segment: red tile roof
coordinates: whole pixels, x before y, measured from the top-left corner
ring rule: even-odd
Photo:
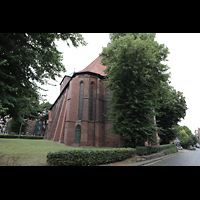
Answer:
[[[107,69],[106,68],[106,66],[104,66],[101,64],[100,63],[101,59],[102,58],[98,57],[84,69],[78,72],[83,72],[88,71],[93,72],[99,74],[103,76],[107,76],[106,75],[103,70]]]

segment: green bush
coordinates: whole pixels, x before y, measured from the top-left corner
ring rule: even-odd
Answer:
[[[187,148],[189,150],[196,150],[196,148],[189,148],[191,147]]]
[[[173,147],[176,145],[173,144],[167,144],[167,145],[151,146],[137,146],[136,149],[136,154],[140,156],[142,155],[146,155],[159,152]]]
[[[96,165],[103,164],[120,161],[134,156],[135,154],[135,149],[131,148],[113,148],[109,149],[77,149],[54,152],[54,153],[49,152],[47,155],[47,161],[50,165],[63,166],[92,166]]]
[[[166,155],[178,152],[178,151],[177,147],[171,147],[171,148],[164,150],[163,151],[165,155]]]
[[[43,136],[34,136],[24,135],[20,135],[21,136],[20,137],[19,136],[19,135],[8,134],[0,134],[0,138],[10,138],[14,139],[14,138],[18,139],[18,137],[21,138],[22,139],[43,139]]]

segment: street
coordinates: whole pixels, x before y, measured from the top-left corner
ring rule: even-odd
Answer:
[[[173,153],[170,157],[163,159],[159,160],[155,162],[144,165],[145,166],[200,166],[200,149],[198,149],[193,151],[179,150],[179,152],[174,154]]]

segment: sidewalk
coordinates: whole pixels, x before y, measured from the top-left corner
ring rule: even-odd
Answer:
[[[164,155],[166,156],[161,156],[157,158],[152,158],[154,159],[147,160],[140,162],[135,163],[130,166],[141,166],[151,163],[156,162],[156,161],[165,159],[174,155],[175,154],[177,153],[172,153],[174,154]]]
[[[101,166],[141,166],[160,160],[165,159],[174,155],[175,153],[167,155],[165,155],[161,152],[157,153],[156,153],[145,156],[138,156],[136,155],[135,157],[129,158],[125,160],[118,162],[106,164],[98,165]]]

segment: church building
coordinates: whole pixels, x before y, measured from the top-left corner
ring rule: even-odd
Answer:
[[[44,137],[50,140],[57,141],[66,145],[83,146],[108,146],[119,147],[120,143],[120,136],[109,132],[110,122],[105,115],[108,109],[109,109],[107,105],[108,94],[107,88],[103,85],[106,80],[106,75],[104,71],[107,67],[100,64],[101,59],[102,58],[98,57],[84,69],[78,72],[74,72],[72,76],[64,76],[64,77],[60,84],[60,94],[50,109],[48,124],[48,129],[47,133]]]

